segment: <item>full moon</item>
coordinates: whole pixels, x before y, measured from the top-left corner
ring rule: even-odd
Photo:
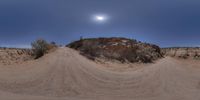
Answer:
[[[105,18],[102,16],[96,16],[96,19],[100,21],[103,21]]]
[[[108,17],[105,15],[101,14],[99,15],[95,15],[93,16],[93,20],[99,23],[103,23],[107,21]]]

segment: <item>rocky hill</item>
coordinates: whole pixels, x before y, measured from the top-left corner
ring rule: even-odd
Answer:
[[[146,63],[151,62],[158,59],[162,57],[162,55],[159,47],[155,45],[146,43],[139,42],[135,40],[131,39],[123,38],[118,38],[112,37],[114,38],[95,38],[81,39],[77,41],[71,43],[66,46],[72,48],[81,52],[81,54],[89,58],[90,59],[94,60],[97,58],[109,60],[116,60],[122,62],[132,62],[130,63],[137,62],[141,62]]]
[[[162,48],[163,55],[164,53],[166,56],[170,56],[173,57],[186,59],[189,58],[196,59],[200,59],[200,48],[198,47],[194,48],[186,47],[176,47],[172,48]]]
[[[31,54],[32,56],[32,50],[30,49],[26,49],[12,48],[0,48],[0,63],[6,65],[14,64],[17,63],[21,63],[28,60],[32,59]]]

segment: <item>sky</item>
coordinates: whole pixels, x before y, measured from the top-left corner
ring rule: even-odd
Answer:
[[[0,0],[0,46],[15,47],[19,47],[23,48],[30,47],[30,43],[35,40],[39,38],[43,38],[50,42],[54,41],[58,44],[64,45],[76,40],[77,40],[82,36],[83,38],[100,37],[124,37],[134,39],[141,41],[155,44],[163,47],[186,46],[200,46],[200,0]],[[105,17],[103,21],[95,19],[95,16]]]

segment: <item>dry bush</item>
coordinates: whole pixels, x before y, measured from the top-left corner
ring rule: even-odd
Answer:
[[[56,45],[54,44],[50,44],[46,41],[43,39],[39,39],[37,40],[32,43],[31,44],[33,51],[33,55],[35,58],[36,59],[40,58],[41,57],[50,50],[56,47]]]
[[[194,57],[194,59],[200,59],[200,56],[196,50]]]

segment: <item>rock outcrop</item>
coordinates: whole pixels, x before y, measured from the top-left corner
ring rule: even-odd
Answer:
[[[132,62],[130,63],[137,62],[141,62],[146,63],[151,62],[162,57],[162,55],[159,47],[155,45],[146,43],[139,42],[135,40],[131,39],[121,38],[90,38],[86,39],[81,39],[78,41],[72,42],[66,46],[77,50],[81,52],[81,54],[93,60],[94,60],[97,58],[101,58],[109,60],[117,60],[121,62]]]

